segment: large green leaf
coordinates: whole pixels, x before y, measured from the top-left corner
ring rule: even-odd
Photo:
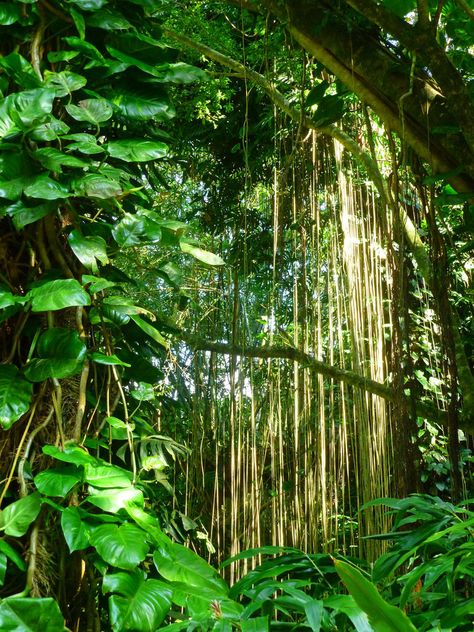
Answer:
[[[68,133],[69,129],[70,129],[68,125],[62,121],[50,115],[45,118],[44,122],[35,126],[28,131],[28,135],[32,140],[39,141],[55,141],[61,136]]]
[[[60,328],[51,328],[42,333],[39,339],[37,349],[37,358],[33,359],[25,368],[25,374],[28,379],[34,382],[40,382],[50,378],[55,378],[59,379],[73,375],[81,371],[87,352],[87,347],[80,338],[77,331]]]
[[[83,168],[88,167],[89,163],[81,159],[62,152],[52,147],[43,147],[35,152],[34,156],[42,165],[46,169],[57,172],[61,172],[63,166]]]
[[[123,218],[116,224],[112,230],[112,235],[119,246],[124,247],[128,247],[140,244],[141,243],[145,228],[145,219],[137,214],[125,213]]]
[[[82,520],[80,513],[77,507],[72,506],[65,508],[61,515],[61,525],[64,536],[70,552],[71,553],[77,550],[85,549],[89,543],[88,529]]]
[[[89,197],[94,197],[100,199],[108,199],[118,197],[123,192],[119,182],[111,178],[98,174],[91,173],[73,181],[73,185],[75,193],[80,196]]]
[[[130,631],[137,632],[156,632],[169,610],[171,602],[171,588],[159,580],[151,579],[146,580],[144,571],[137,569],[130,573],[106,574],[103,580],[102,589],[104,593],[116,593],[109,598],[109,605],[110,619],[114,632]]]
[[[27,299],[32,301],[32,312],[51,311],[55,311],[69,307],[90,305],[90,296],[75,279],[60,279],[56,280],[43,282],[28,292]]]
[[[125,16],[116,9],[112,8],[104,8],[96,11],[86,18],[87,25],[90,26],[110,31],[121,30],[127,30],[132,27],[131,23],[125,18]]]
[[[82,480],[82,473],[80,469],[72,465],[67,465],[48,469],[41,472],[34,477],[34,482],[38,490],[43,494],[49,496],[54,496],[65,497],[68,493],[76,484]]]
[[[77,230],[73,230],[68,237],[69,244],[74,253],[85,267],[92,269],[93,272],[98,272],[98,261],[104,265],[106,265],[109,261],[106,250],[106,242],[101,236],[84,236]]]
[[[137,326],[146,334],[156,342],[163,347],[168,348],[169,344],[168,342],[157,329],[141,318],[135,315],[131,315],[130,317]]]
[[[7,506],[3,511],[0,511],[0,530],[4,531],[6,535],[17,537],[23,536],[27,531],[32,522],[36,519],[41,508],[41,498],[39,494],[35,492],[16,501]]]
[[[66,629],[64,625],[64,619],[55,600],[51,598],[22,598],[8,597],[0,602],[0,629],[4,632],[64,632]]]
[[[63,199],[69,197],[70,193],[67,187],[59,182],[51,178],[45,174],[41,174],[33,179],[30,184],[27,184],[24,188],[24,194],[29,197],[47,200]]]
[[[131,524],[126,523],[121,525],[111,524],[102,525],[93,530],[90,539],[91,545],[95,547],[97,551],[104,561],[113,566],[126,570],[131,570],[144,560],[149,550],[149,546],[146,540],[146,534],[139,528]]]
[[[100,65],[106,65],[106,60],[97,48],[92,44],[88,41],[79,37],[70,36],[63,38],[66,43],[72,48],[77,51],[78,51],[95,62]],[[83,120],[82,118],[77,120]]]
[[[43,453],[63,462],[71,463],[77,465],[82,465],[99,462],[96,458],[91,455],[83,448],[73,443],[66,443],[62,450],[52,445],[47,445],[42,448]]]
[[[31,383],[26,381],[19,373],[18,368],[13,365],[0,365],[0,424],[4,429],[8,429],[24,414],[28,411],[31,401],[33,388]]]
[[[179,242],[181,250],[185,253],[192,255],[196,259],[201,262],[211,266],[221,266],[226,264],[221,257],[213,253],[201,249],[197,243],[190,239],[182,237]]]
[[[95,489],[90,486],[88,500],[92,504],[107,512],[115,514],[122,509],[128,509],[129,506],[135,506],[142,509],[144,505],[144,497],[142,492],[136,488],[131,486],[127,488],[107,489]]]
[[[4,26],[8,26],[13,24],[19,21],[22,15],[20,6],[16,5],[11,2],[6,3],[2,2],[0,5],[0,25]]]
[[[69,151],[75,150],[88,155],[103,153],[104,151],[103,147],[98,145],[96,137],[91,134],[85,133],[78,133],[74,134],[69,134],[62,137],[63,140],[68,140],[72,141],[67,145],[66,150]]]
[[[127,139],[109,142],[106,148],[111,157],[119,159],[128,162],[143,162],[160,159],[168,154],[168,146],[164,143],[158,141],[154,141],[142,139]]]
[[[55,90],[57,98],[69,95],[74,91],[79,89],[85,86],[87,82],[87,79],[81,75],[69,71],[55,72],[45,71],[44,76],[45,84],[49,87]]]
[[[102,8],[103,6],[107,4],[108,0],[69,0],[70,3],[74,4],[83,10],[90,11],[95,11]]]
[[[79,105],[72,104],[66,105],[66,109],[72,118],[78,121],[88,122],[97,126],[101,123],[110,119],[113,114],[113,108],[107,100],[103,99],[88,99],[79,101]]]
[[[4,539],[0,539],[0,551],[11,561],[16,565],[19,570],[24,571],[27,569],[26,563],[22,557],[12,545]]]
[[[191,65],[182,62],[178,62],[173,64],[169,64],[167,68],[157,73],[160,80],[166,83],[187,84],[199,80],[205,80],[210,77],[201,69]]]
[[[12,124],[20,130],[25,130],[43,121],[47,115],[51,113],[55,96],[55,91],[50,89],[40,88],[42,89],[29,90],[10,95],[0,102],[0,111],[3,110],[4,116],[0,126],[0,136],[5,135],[4,131]],[[7,122],[9,117],[12,123]]]
[[[214,590],[216,599],[227,597],[229,589],[224,581],[210,565],[193,551],[179,544],[173,543],[165,547],[158,547],[153,556],[154,563],[160,575],[169,581],[182,583],[199,588],[200,587]]]
[[[375,632],[416,632],[416,629],[403,611],[396,607],[389,604],[381,597],[376,588],[370,581],[365,578],[359,570],[350,564],[341,560],[334,560],[335,567],[339,575],[357,604],[367,615],[370,624],[373,628]]]
[[[167,121],[175,117],[175,111],[166,94],[154,86],[135,85],[131,82],[117,84],[113,86],[108,96],[110,101],[116,108],[121,116],[134,120],[146,120],[153,119],[156,121]]]
[[[85,466],[84,480],[91,485],[97,488],[129,488],[132,480],[132,475],[129,471],[116,466],[105,463],[101,464],[89,464]]]
[[[57,207],[57,203],[50,201],[30,206],[25,204],[22,200],[19,200],[7,208],[7,213],[11,218],[16,229],[19,230],[54,211]]]

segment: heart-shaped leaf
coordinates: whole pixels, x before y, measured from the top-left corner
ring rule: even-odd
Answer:
[[[8,597],[0,602],[0,629],[6,632],[10,631],[13,632],[64,632],[66,629],[64,625],[64,619],[55,600],[51,598],[22,598]]]
[[[76,150],[85,154],[94,154],[103,153],[104,149],[97,144],[97,139],[92,134],[82,133],[78,133],[74,134],[70,134],[63,136],[63,139],[73,141],[68,144],[66,148],[67,151],[71,151]]]
[[[122,192],[120,184],[115,180],[99,174],[88,174],[74,181],[73,185],[75,193],[80,196],[88,197],[92,197],[100,199],[107,199],[119,196]]]
[[[87,99],[79,102],[79,105],[72,104],[66,105],[66,109],[72,118],[78,121],[91,123],[97,126],[101,123],[110,119],[113,114],[113,108],[107,100],[103,99]]]
[[[34,482],[38,490],[44,495],[51,496],[65,497],[68,493],[76,484],[82,480],[82,473],[80,469],[72,465],[67,466],[62,466],[55,468],[51,468],[43,471],[34,477]]]
[[[134,120],[144,120],[167,121],[173,119],[176,113],[166,94],[155,87],[152,89],[141,84],[135,85],[127,80],[127,83],[120,83],[113,87],[109,95],[110,102],[115,106],[121,116]]]
[[[168,154],[168,146],[164,143],[157,141],[134,139],[125,139],[127,140],[110,141],[107,146],[107,150],[110,156],[128,162],[143,162],[160,159]]]
[[[0,512],[0,529],[4,531],[6,535],[17,537],[23,536],[27,531],[32,522],[36,519],[41,508],[41,498],[39,494],[35,492],[16,501],[7,506],[4,510]]]
[[[43,167],[51,171],[61,172],[63,166],[76,167],[81,168],[88,167],[89,163],[81,159],[64,153],[52,147],[45,147],[37,150],[35,153],[35,158],[41,163]]]
[[[127,488],[107,489],[103,490],[90,488],[90,493],[88,497],[89,502],[103,510],[114,514],[122,509],[126,509],[130,506],[136,506],[143,509],[144,503],[144,497],[142,492],[136,488],[131,486]]]
[[[61,97],[69,95],[74,91],[79,89],[85,86],[87,82],[87,79],[81,75],[68,71],[64,71],[56,73],[55,72],[45,71],[44,77],[46,85],[56,91],[56,96]]]
[[[171,588],[159,580],[151,579],[145,579],[145,573],[138,569],[130,573],[106,574],[103,580],[102,589],[104,593],[112,592],[116,593],[109,598],[109,608],[111,625],[115,632],[130,630],[137,632],[152,632],[158,629],[169,610],[171,602]]]
[[[57,203],[51,201],[31,206],[26,204],[21,200],[19,200],[7,208],[7,213],[11,218],[16,229],[19,230],[54,211],[57,207]]]
[[[29,197],[50,200],[63,199],[69,197],[70,193],[68,188],[45,174],[35,177],[33,181],[24,188],[24,194]]]
[[[61,515],[61,525],[66,542],[71,553],[77,550],[81,550],[85,548],[89,545],[89,539],[88,530],[84,522],[82,521],[80,513],[77,507],[72,506],[65,508]]]
[[[105,266],[109,261],[106,251],[106,242],[101,236],[82,236],[79,231],[73,229],[68,238],[69,244],[74,253],[85,267],[92,269],[93,272],[98,272],[98,269],[97,260]]]
[[[116,466],[104,463],[105,464],[89,464],[85,466],[84,480],[96,488],[129,488],[133,477],[129,471]]]
[[[49,445],[43,446],[42,451],[45,454],[63,462],[71,463],[77,465],[83,465],[93,463],[98,463],[97,459],[91,455],[83,448],[73,443],[66,443],[62,450],[55,446]]]
[[[6,430],[10,428],[15,421],[28,411],[31,402],[33,386],[20,375],[17,366],[8,364],[6,365],[0,365],[0,425]]]
[[[61,279],[57,280],[43,282],[28,292],[27,299],[32,301],[32,312],[50,311],[54,311],[66,308],[66,307],[85,306],[90,304],[90,297],[76,279]]]
[[[95,547],[97,551],[104,561],[113,566],[127,570],[132,570],[141,562],[145,559],[149,549],[149,545],[146,541],[146,535],[141,529],[134,525],[125,523],[121,525],[111,524],[102,525],[94,529],[91,535],[90,540],[91,545]]]
[[[38,382],[43,381],[49,378],[55,378],[59,379],[73,375],[81,371],[87,352],[86,346],[79,337],[77,331],[60,328],[51,328],[41,334],[38,342],[37,351],[38,357],[32,360],[25,368],[25,374],[28,379],[34,382]]]

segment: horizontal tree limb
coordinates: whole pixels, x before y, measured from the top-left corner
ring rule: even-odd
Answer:
[[[373,394],[389,402],[394,403],[399,400],[399,396],[393,388],[352,371],[333,366],[316,359],[311,355],[290,346],[282,346],[260,347],[237,345],[197,338],[197,337],[181,335],[182,340],[196,351],[207,351],[229,355],[233,355],[250,358],[279,359],[285,359],[299,363],[304,368],[308,368],[321,375]],[[444,424],[447,423],[447,413],[431,404],[417,401],[413,404],[417,416]],[[412,407],[413,403],[409,396],[404,395],[408,408]]]

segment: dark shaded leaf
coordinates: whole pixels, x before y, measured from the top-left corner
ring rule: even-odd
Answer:
[[[68,237],[69,244],[74,253],[85,267],[92,269],[93,272],[98,272],[98,269],[97,260],[105,266],[109,261],[106,251],[106,242],[101,236],[82,236],[77,230],[73,230]]]
[[[73,375],[81,371],[87,352],[86,346],[79,337],[78,331],[60,328],[50,328],[41,334],[38,342],[37,351],[38,357],[30,361],[25,368],[25,374],[28,379],[34,382],[38,382],[43,381],[49,378],[55,378],[59,379]]]
[[[10,597],[3,600],[0,604],[0,629],[4,632],[62,632],[66,630],[63,617],[55,600],[51,598],[20,598]]]
[[[32,384],[27,381],[20,375],[17,367],[13,365],[5,364],[0,366],[0,423],[3,429],[9,429],[21,416],[27,412],[30,406],[32,395]]]

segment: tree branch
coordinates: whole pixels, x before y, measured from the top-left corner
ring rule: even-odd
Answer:
[[[229,355],[235,355],[248,358],[285,359],[299,363],[304,368],[308,368],[326,377],[365,391],[377,396],[389,402],[395,402],[398,396],[394,389],[381,383],[354,372],[327,364],[293,347],[257,347],[237,345],[202,339],[186,335],[181,335],[182,340],[196,351],[209,351]],[[415,407],[417,416],[442,423],[446,423],[447,417],[446,412],[428,403],[416,402]]]

